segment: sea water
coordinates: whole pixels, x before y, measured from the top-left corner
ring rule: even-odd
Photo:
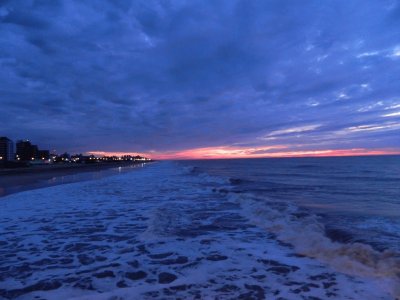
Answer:
[[[362,158],[276,159],[164,162],[156,163],[132,172],[96,180],[62,185],[18,193],[0,198],[0,299],[32,299],[36,297],[50,299],[196,299],[396,299],[400,294],[398,241],[399,185],[399,157],[369,157]]]
[[[185,164],[196,168],[199,173],[204,172],[216,176],[228,178],[233,186],[232,191],[238,193],[249,193],[267,201],[278,201],[295,205],[317,215],[320,222],[324,224],[326,232],[330,238],[343,242],[360,242],[369,244],[380,250],[390,249],[400,252],[400,156],[371,156],[367,157],[347,157],[301,158],[255,159],[190,161]]]

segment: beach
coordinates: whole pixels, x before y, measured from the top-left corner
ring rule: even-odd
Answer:
[[[400,0],[308,1],[225,0],[219,1],[126,0],[108,1],[28,0],[0,1],[0,300],[195,300],[400,300]]]
[[[88,181],[60,185],[12,194],[1,198],[0,225],[0,299],[32,299],[36,297],[50,299],[305,299],[395,299],[398,294],[398,260],[365,244],[332,242],[320,229],[324,227],[317,215],[291,203],[264,198],[245,191],[245,180],[235,177],[217,176],[210,168],[195,162],[159,162],[130,172]],[[313,247],[327,256],[312,254],[309,247]],[[222,170],[221,164],[214,163],[214,169]],[[375,263],[369,263],[367,257],[375,257]],[[357,258],[356,253],[363,253],[363,261]]]
[[[144,166],[144,162],[111,162],[109,163],[77,164],[72,163],[66,164],[37,165],[23,168],[5,169],[0,169],[0,197],[9,194],[26,190],[61,184],[101,178],[101,177],[128,171],[133,168]]]

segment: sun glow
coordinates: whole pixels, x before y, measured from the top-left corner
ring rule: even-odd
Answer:
[[[148,157],[152,156],[146,153],[132,152],[116,152],[98,151],[87,151],[89,152],[85,152],[89,155],[93,155],[98,157],[107,156],[112,156],[121,157],[130,155],[131,156],[138,156],[136,155],[147,157]]]
[[[349,156],[380,155],[400,155],[400,150],[394,149],[368,149],[362,148],[340,149],[303,150],[294,150],[284,145],[275,145],[277,146],[261,147],[234,147],[230,146],[212,147],[197,148],[178,151],[161,152],[141,153],[135,153],[95,151],[89,152],[90,154],[102,156],[103,155],[109,156],[140,155],[159,160],[172,160],[176,159],[180,160],[199,159],[224,159],[247,158],[262,158],[307,157]]]

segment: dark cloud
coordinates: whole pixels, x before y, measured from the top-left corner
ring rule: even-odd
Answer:
[[[17,25],[31,29],[36,30],[43,29],[41,30],[46,29],[50,27],[49,23],[41,19],[36,17],[28,12],[15,11],[13,10],[9,12],[8,12],[6,16],[3,17],[2,22],[3,23],[7,24],[12,24]]]
[[[103,150],[108,151],[170,151],[201,147],[232,145],[268,146],[284,144],[293,149],[368,147],[372,148],[399,147],[400,116],[391,114],[400,111],[400,92],[398,85],[400,78],[400,27],[395,25],[399,11],[399,3],[391,0],[363,1],[221,1],[127,1],[39,1],[0,1],[0,116],[0,134],[16,138],[29,137],[37,143],[73,151]]]

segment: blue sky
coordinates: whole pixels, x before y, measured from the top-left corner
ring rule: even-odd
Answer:
[[[198,149],[233,149],[259,155],[284,151],[310,151],[332,149],[382,149],[400,151],[400,2],[391,0],[283,1],[232,0],[150,1],[74,1],[42,0],[22,1],[0,1],[0,134],[16,139],[27,138],[44,147],[73,152],[97,151],[118,152],[167,153],[171,154]]]

